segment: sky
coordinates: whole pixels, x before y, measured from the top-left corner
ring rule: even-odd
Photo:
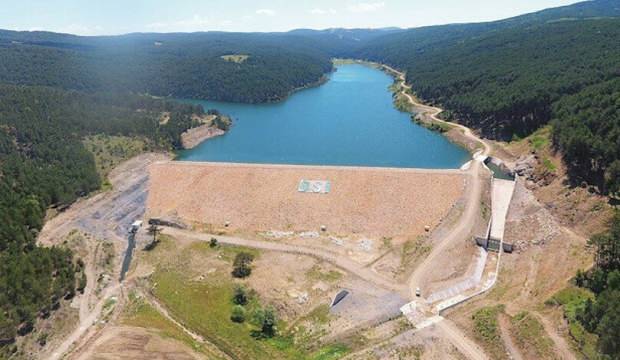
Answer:
[[[15,30],[43,30],[84,35],[112,35],[136,32],[169,32],[222,31],[259,32],[284,31],[299,28],[323,29],[332,27],[361,28],[399,27],[406,28],[450,23],[491,21],[552,7],[571,4],[578,0],[339,0],[121,0],[0,0],[0,28]]]

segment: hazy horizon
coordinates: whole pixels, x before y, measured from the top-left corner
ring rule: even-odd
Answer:
[[[84,5],[78,0],[60,0],[52,2],[37,0],[24,0],[18,3],[6,4],[0,9],[0,28],[19,31],[47,31],[80,35],[117,35],[133,33],[159,33],[220,31],[225,32],[284,32],[299,29],[323,30],[333,28],[348,28],[376,29],[393,27],[406,28],[457,23],[494,21],[554,7],[568,5],[579,1],[571,0],[525,0],[521,1],[497,0],[480,0],[466,3],[456,0],[438,0],[431,2],[396,0],[374,1],[344,1],[338,2],[325,0],[311,1],[299,1],[293,4],[280,0],[267,0],[252,2],[245,0],[213,1],[196,3],[186,0],[172,2],[140,0],[125,5],[121,0],[112,0],[102,3]]]

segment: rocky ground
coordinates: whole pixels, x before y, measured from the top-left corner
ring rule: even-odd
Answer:
[[[253,231],[319,231],[323,225],[330,234],[346,236],[351,234],[375,238],[388,237],[417,236],[426,233],[425,227],[435,228],[463,193],[465,176],[457,170],[418,170],[332,167],[252,165],[211,163],[182,163],[171,162],[154,164],[151,168],[151,193],[148,200],[149,216],[156,217],[174,215],[191,222],[211,224],[216,228],[228,223],[230,229]],[[301,193],[297,191],[298,183],[302,180],[328,180],[331,184],[331,191],[326,194]]]

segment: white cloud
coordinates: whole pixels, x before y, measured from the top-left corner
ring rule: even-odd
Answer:
[[[257,11],[256,9],[256,14],[259,15],[274,16],[276,13],[277,12],[271,9],[258,9]]]
[[[327,9],[315,8],[309,11],[311,14],[318,15],[326,15],[328,14],[330,15],[334,15],[338,12],[334,9],[332,8]]]
[[[98,35],[104,31],[103,27],[98,25],[94,26],[88,26],[80,24],[70,24],[66,26],[55,30],[56,32],[72,34],[79,35],[87,36]]]
[[[193,17],[176,21],[170,22],[157,22],[145,25],[148,29],[158,31],[196,31],[205,30],[205,28],[210,22],[208,18],[198,15],[194,15]]]
[[[374,2],[370,3],[360,3],[349,5],[348,8],[349,11],[357,13],[374,12],[383,9],[385,6],[385,2]]]

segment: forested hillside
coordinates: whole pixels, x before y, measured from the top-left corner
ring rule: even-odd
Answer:
[[[0,35],[0,82],[24,85],[43,85],[83,91],[129,91],[153,95],[241,102],[265,102],[283,99],[293,90],[319,81],[332,67],[329,57],[313,40],[289,34],[244,34],[222,33],[168,34],[135,34],[116,37],[84,37],[47,33],[30,33],[2,31]],[[238,62],[226,60],[225,55],[246,55],[247,59]]]
[[[180,134],[195,124],[192,114],[202,114],[202,108],[143,97],[115,94],[91,95],[48,88],[0,85],[0,344],[13,338],[18,331],[28,332],[38,315],[48,313],[64,297],[72,297],[76,287],[75,272],[79,267],[68,249],[39,247],[35,245],[36,236],[42,226],[45,213],[50,206],[70,204],[78,197],[98,188],[100,184],[93,157],[84,147],[82,139],[89,134],[102,134],[132,136],[148,139],[154,146],[164,149],[171,148],[180,143]],[[164,125],[158,124],[162,111],[170,112],[170,120]]]
[[[553,119],[555,144],[563,153],[575,179],[588,181],[598,186],[603,191],[619,191],[618,160],[620,126],[617,122],[619,107],[611,98],[617,93],[620,68],[620,1],[603,0],[583,3],[491,23],[452,25],[414,29],[373,39],[356,51],[356,56],[389,64],[407,71],[407,80],[422,99],[440,105],[446,109],[444,116],[480,130],[485,136],[505,140],[526,136]]]
[[[120,135],[147,139],[155,148],[177,148],[181,132],[195,125],[192,114],[200,114],[204,109],[139,95],[249,102],[280,101],[295,89],[317,83],[332,67],[330,57],[352,57],[382,62],[407,71],[407,80],[422,99],[444,106],[447,117],[477,128],[488,137],[507,139],[526,136],[551,121],[555,146],[562,152],[574,180],[594,183],[603,191],[620,192],[620,0],[596,0],[490,23],[450,25],[404,30],[329,29],[324,31],[300,30],[284,33],[255,33],[133,34],[121,36],[84,37],[43,32],[0,31],[0,344],[31,327],[37,316],[50,310],[64,297],[74,294],[76,261],[66,249],[36,247],[35,240],[49,206],[68,204],[101,185],[92,156],[84,147],[82,139],[95,134]],[[158,118],[163,111],[172,113],[169,121],[161,126]]]
[[[612,193],[620,193],[620,76],[611,80],[585,88],[576,94],[566,97],[554,104],[553,113],[554,142],[564,155],[566,162],[575,180],[594,180],[596,184]]]
[[[414,51],[410,56],[403,55],[401,50],[395,52],[394,57],[398,65],[408,70],[408,80],[414,87],[418,95],[427,100],[444,105],[450,111],[449,115],[469,125],[480,128],[488,137],[501,138],[527,135],[551,119],[551,104],[563,96],[577,92],[586,86],[608,80],[617,76],[617,62],[620,57],[620,47],[616,42],[620,33],[620,19],[559,22],[526,28],[513,28],[478,36],[475,40],[468,40],[452,45]],[[386,60],[390,59],[390,52],[382,54]],[[406,44],[400,44],[400,48],[406,48]]]
[[[137,95],[142,94],[248,102],[262,102],[283,99],[293,90],[316,82],[332,68],[329,56],[320,51],[313,40],[280,34],[232,34],[210,33],[188,34],[136,34],[117,37],[82,37],[54,33],[0,31],[0,347],[21,333],[30,331],[37,317],[54,309],[62,298],[74,296],[77,283],[75,273],[80,270],[77,261],[67,249],[37,247],[35,242],[47,209],[52,206],[64,206],[101,186],[92,154],[84,148],[83,139],[96,134],[124,136],[146,140],[150,148],[169,149],[180,147],[180,133],[197,124],[191,115],[203,113],[203,108]],[[170,113],[170,119],[164,124],[158,123],[163,112]]]
[[[574,296],[570,302],[565,304],[565,316],[570,323],[570,333],[576,335],[581,334],[581,339],[585,339],[588,333],[595,334],[597,351],[604,355],[600,359],[619,359],[620,353],[620,213],[616,213],[610,225],[609,231],[592,236],[589,242],[596,251],[594,268],[587,272],[579,271],[575,278],[575,284],[580,287],[589,289],[595,296]],[[577,343],[581,350],[587,347],[587,343]]]

